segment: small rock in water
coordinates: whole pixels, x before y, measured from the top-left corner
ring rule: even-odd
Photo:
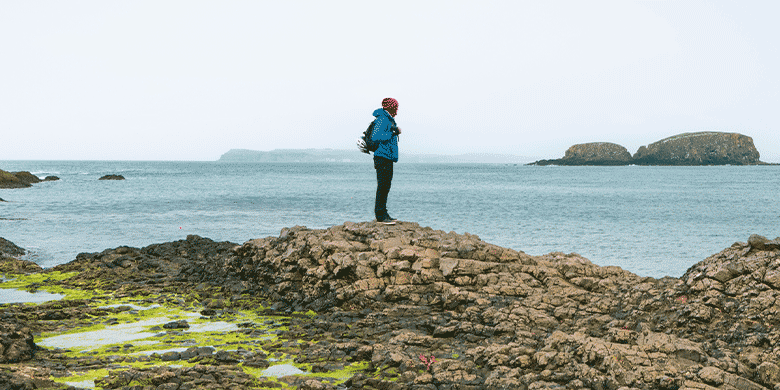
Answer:
[[[107,175],[103,176],[98,180],[125,180],[125,178],[121,175],[115,175],[111,174],[113,175]]]

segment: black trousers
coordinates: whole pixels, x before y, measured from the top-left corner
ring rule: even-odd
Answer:
[[[393,161],[380,157],[374,156],[374,165],[377,175],[377,187],[375,205],[375,215],[379,221],[388,215],[386,204],[388,195],[391,185],[393,174]]]

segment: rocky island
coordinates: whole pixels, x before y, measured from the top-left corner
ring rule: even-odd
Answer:
[[[538,160],[530,165],[628,165],[632,163],[632,156],[625,147],[617,144],[605,142],[596,142],[592,143],[578,144],[572,146],[566,151],[565,155],[562,159],[546,160]]]
[[[439,231],[404,222],[394,226],[350,222],[319,231],[297,226],[283,229],[279,236],[252,240],[240,245],[198,237],[141,248],[122,247],[77,256],[75,261],[44,270],[10,256],[3,257],[0,268],[7,278],[0,287],[64,294],[65,298],[41,304],[1,304],[0,388],[63,388],[88,380],[103,389],[287,388],[332,389],[776,389],[780,386],[780,241],[754,235],[694,265],[682,277],[645,278],[613,266],[598,266],[576,254],[552,253],[538,257],[488,243],[473,235]],[[126,338],[99,342],[99,335],[112,329]],[[133,325],[140,336],[128,338]]]
[[[529,165],[689,165],[767,165],[759,160],[760,156],[754,145],[751,137],[736,133],[710,132],[698,132],[694,133],[685,133],[666,138],[646,146],[641,146],[632,157],[627,149],[617,144],[602,142],[579,144],[570,147],[563,158],[550,160],[539,160]]]

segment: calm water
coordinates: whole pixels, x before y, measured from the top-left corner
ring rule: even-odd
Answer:
[[[691,265],[754,233],[772,238],[780,236],[780,166],[728,167],[545,167],[491,164],[409,164],[397,163],[388,205],[392,216],[441,230],[477,234],[485,241],[539,255],[553,251],[576,252],[601,265],[616,265],[643,276],[680,276]],[[9,171],[28,170],[41,177],[56,174],[61,181],[41,183],[26,189],[0,189],[0,197],[9,202],[0,204],[0,236],[32,252],[27,258],[47,267],[73,260],[79,252],[97,252],[122,245],[140,246],[182,239],[191,234],[239,243],[279,233],[283,227],[302,225],[314,228],[373,219],[375,173],[368,157],[365,163],[300,164],[189,162],[148,162],[0,161],[0,168]],[[105,174],[122,174],[126,181],[98,181]]]

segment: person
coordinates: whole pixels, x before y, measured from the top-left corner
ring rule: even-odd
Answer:
[[[398,135],[401,134],[401,129],[397,127],[394,117],[398,114],[398,100],[391,98],[386,98],[382,100],[382,108],[378,108],[373,112],[373,116],[376,117],[374,128],[372,134],[371,141],[379,144],[377,149],[374,153],[374,165],[377,175],[377,186],[375,204],[375,214],[377,222],[390,225],[395,224],[396,219],[391,217],[388,213],[386,204],[393,176],[393,164],[398,161]]]

